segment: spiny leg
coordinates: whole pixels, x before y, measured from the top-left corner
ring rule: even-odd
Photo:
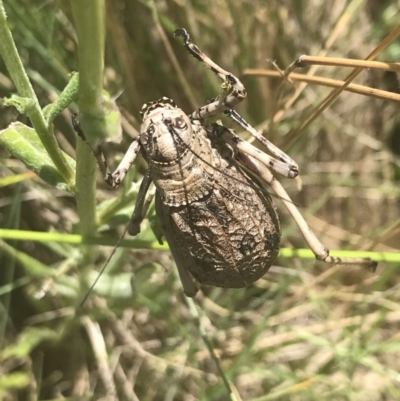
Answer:
[[[129,169],[134,162],[137,156],[141,149],[141,145],[139,139],[135,139],[131,144],[128,149],[118,167],[113,173],[109,175],[107,182],[114,188],[118,187],[125,177]]]
[[[247,96],[247,93],[243,84],[238,78],[229,72],[223,69],[215,63],[194,44],[191,42],[190,37],[186,30],[181,28],[174,31],[174,36],[182,36],[184,41],[184,45],[191,55],[213,71],[223,82],[222,89],[229,92],[221,98],[198,109],[190,115],[191,119],[203,121],[203,120],[217,115],[235,106]]]
[[[267,139],[261,135],[242,117],[233,109],[229,109],[224,112],[225,114],[237,123],[253,136],[257,140],[266,147],[268,151],[276,157],[289,168],[289,174],[284,173],[283,175],[289,178],[295,178],[298,174],[298,165],[293,159],[280,149]],[[282,174],[279,170],[274,170],[278,173]],[[286,172],[288,170],[282,169]],[[271,165],[270,168],[274,169]]]
[[[128,233],[131,235],[137,235],[140,231],[140,225],[144,218],[151,202],[154,196],[155,190],[149,194],[150,199],[146,199],[146,195],[152,182],[150,170],[147,170],[142,180],[136,200],[135,208],[128,225]],[[109,184],[114,188],[120,185],[137,156],[140,151],[141,147],[139,139],[135,139],[131,144],[119,165],[117,169],[110,175]]]
[[[287,209],[295,221],[302,233],[307,243],[317,259],[326,263],[335,264],[360,265],[366,266],[370,271],[375,271],[377,263],[369,258],[345,258],[333,257],[329,255],[329,250],[321,243],[317,237],[311,230],[303,217],[279,181],[277,181],[269,169],[257,160],[245,153],[239,150],[238,159],[249,169],[259,176],[271,186],[274,191],[281,199],[284,203]]]
[[[134,162],[141,148],[139,139],[135,139],[132,143],[125,154],[117,169],[111,174],[100,145],[93,152],[98,161],[99,167],[103,174],[107,183],[114,188],[118,187],[125,177],[129,169]],[[130,235],[137,235],[140,231],[140,223],[144,218],[154,195],[154,193],[149,201],[146,201],[146,194],[152,181],[148,170],[142,181],[138,194],[134,211],[128,226],[128,231]],[[78,135],[84,139],[84,134],[81,129],[76,115],[72,115],[72,123],[74,128]]]
[[[141,148],[140,144],[139,139],[135,139],[132,143],[128,149],[117,169],[111,174],[104,152],[100,144],[95,148],[97,149],[92,149],[93,153],[96,158],[101,172],[105,180],[111,187],[116,188],[118,187],[125,177],[130,167],[134,162]],[[73,114],[71,117],[71,121],[74,129],[79,137],[80,137],[86,142],[84,133],[80,126],[77,114]]]
[[[128,233],[133,236],[137,235],[140,231],[140,225],[145,217],[147,211],[153,197],[154,198],[155,190],[149,202],[146,201],[146,195],[152,182],[149,168],[142,180],[136,200],[134,211],[130,219],[128,226]]]
[[[256,159],[269,168],[283,176],[290,178],[294,178],[298,175],[298,171],[295,166],[288,164],[274,158],[242,139],[238,136],[232,131],[223,126],[216,124],[213,125],[215,134],[220,141],[221,139],[226,143],[230,144],[232,148],[240,151],[251,156]]]
[[[153,184],[148,191],[147,196],[142,209],[142,218],[144,219],[145,215],[146,216],[152,202],[155,196],[156,192],[156,188],[154,184]],[[160,238],[156,238],[158,239],[160,243],[162,243],[162,239]]]

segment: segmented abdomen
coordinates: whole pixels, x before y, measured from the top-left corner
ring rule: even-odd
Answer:
[[[280,225],[276,211],[269,194],[241,170],[222,159],[221,171],[215,171],[213,190],[201,200],[179,207],[167,207],[158,196],[156,202],[156,210],[163,227],[164,233],[176,261],[189,271],[200,283],[210,285],[229,288],[238,288],[247,286],[257,280],[267,272],[279,252],[280,234]]]

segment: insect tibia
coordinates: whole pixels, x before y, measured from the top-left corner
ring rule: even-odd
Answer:
[[[106,178],[107,183],[113,188],[117,188],[125,177],[129,169],[134,162],[137,156],[141,149],[141,145],[138,138],[132,142],[132,143],[124,156],[117,169],[113,173],[108,175]]]
[[[191,41],[189,35],[185,29],[181,28],[175,31],[174,36],[182,36],[184,40],[184,44],[189,53],[204,64],[207,67],[223,81],[222,88],[223,96],[216,101],[198,109],[191,116],[192,120],[196,120],[203,121],[203,120],[217,115],[223,112],[227,109],[232,108],[244,99],[247,95],[245,88],[241,81],[236,76],[222,68],[212,60],[195,45]]]
[[[260,143],[265,146],[270,153],[275,156],[275,158],[265,154],[264,155],[265,164],[275,172],[288,178],[295,178],[299,174],[298,165],[294,160],[271,142],[260,134],[242,117],[233,109],[227,109],[224,113],[248,132]]]
[[[190,37],[186,30],[183,28],[178,28],[180,29],[176,29],[174,33],[174,37],[179,37],[177,36],[183,37],[184,45],[188,52],[194,57],[200,61],[203,61],[203,54],[199,48],[194,44],[191,42]]]
[[[152,182],[150,171],[148,169],[141,183],[137,197],[135,206],[134,211],[132,215],[127,229],[129,234],[133,236],[139,234],[140,230],[140,225],[144,218],[147,212],[149,206],[155,194],[155,189],[148,193],[147,200],[146,197],[147,193]]]

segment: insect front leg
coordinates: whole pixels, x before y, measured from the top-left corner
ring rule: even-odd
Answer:
[[[155,193],[155,188],[150,192],[146,199],[146,195],[152,182],[150,171],[148,168],[142,180],[136,200],[135,208],[128,225],[128,233],[133,236],[138,234],[140,231],[140,225],[144,218],[150,205]],[[138,138],[132,142],[132,143],[123,158],[118,167],[109,177],[108,183],[114,188],[118,187],[125,177],[129,169],[134,162],[141,148],[141,145]]]
[[[115,171],[107,177],[107,182],[114,188],[118,187],[125,177],[129,169],[134,162],[137,156],[141,149],[141,145],[139,139],[135,139],[131,144],[119,165]]]
[[[335,264],[361,265],[365,266],[372,271],[376,271],[377,263],[369,258],[347,258],[333,257],[329,255],[329,250],[322,244],[314,233],[309,227],[307,223],[298,209],[290,198],[283,186],[276,179],[267,167],[251,156],[238,149],[238,157],[239,161],[269,184],[274,191],[284,203],[287,209],[297,224],[311,250],[315,255],[316,259],[326,263]]]
[[[191,42],[190,37],[186,30],[181,28],[174,31],[174,36],[179,36],[183,37],[184,45],[191,55],[213,71],[223,82],[222,88],[227,94],[219,99],[212,102],[198,109],[190,115],[191,119],[203,121],[208,118],[213,117],[235,106],[247,96],[247,93],[243,84],[238,78],[229,72],[223,69],[214,62],[194,44]]]
[[[141,149],[141,145],[139,139],[135,139],[131,144],[123,158],[117,169],[111,174],[104,152],[100,144],[94,149],[92,148],[93,153],[98,162],[99,168],[105,180],[111,187],[116,188],[118,187],[125,177],[129,169],[134,162],[137,156]],[[79,137],[86,141],[84,133],[80,126],[77,114],[72,114],[71,119],[72,124],[75,131]]]

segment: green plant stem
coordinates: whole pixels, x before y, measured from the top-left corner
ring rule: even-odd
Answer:
[[[108,133],[106,121],[106,108],[104,104],[103,93],[104,56],[105,40],[105,7],[104,0],[71,0],[72,9],[74,14],[75,26],[78,38],[79,74],[79,97],[80,123],[85,134],[86,138],[93,148],[96,146],[99,139],[107,137]]]
[[[74,172],[64,157],[59,147],[54,135],[52,125],[48,125],[39,104],[38,100],[24,69],[10,31],[7,24],[7,19],[2,0],[0,0],[0,53],[3,58],[8,71],[15,85],[20,96],[30,101],[30,106],[26,108],[26,112],[46,150],[69,188],[74,188]]]
[[[23,252],[16,249],[12,246],[0,240],[0,250],[17,261],[22,265],[27,267],[30,275],[38,277],[48,277],[51,273],[51,269],[47,266],[38,261],[34,258]]]
[[[78,51],[79,55],[80,73],[80,92],[79,97],[81,112],[91,112],[99,106],[98,102],[102,94],[102,90],[104,63],[104,49],[105,35],[104,28],[105,24],[104,15],[104,0],[72,0],[72,4],[75,21],[75,27],[77,32],[79,47]]]
[[[83,237],[92,236],[96,233],[96,204],[95,200],[96,188],[96,182],[97,162],[89,145],[77,136],[77,145],[76,149],[77,159],[76,182],[76,196],[78,209],[78,213],[80,218],[80,231]]]
[[[120,240],[116,238],[96,237],[84,237],[78,234],[64,234],[56,232],[43,232],[8,229],[0,229],[0,238],[7,240],[34,241],[41,242],[53,242],[62,243],[110,246],[114,247]],[[120,246],[135,249],[149,249],[165,251],[169,249],[166,243],[162,245],[157,242],[159,241],[145,241],[133,239],[125,239],[120,242]]]
[[[115,238],[89,237],[85,237],[77,234],[64,234],[56,232],[43,232],[7,229],[0,229],[0,238],[5,239],[21,240],[25,241],[54,242],[78,244],[84,244],[108,246],[115,246],[119,240]],[[359,251],[341,250],[331,250],[330,254],[337,257],[350,258],[369,257],[378,262],[395,263],[400,263],[400,252]],[[160,245],[157,241],[152,242],[133,239],[126,239],[121,242],[121,247],[126,247],[140,249],[169,250],[167,244]],[[310,249],[302,249],[280,248],[279,257],[288,258],[315,259],[315,256]]]
[[[105,130],[105,113],[102,107],[103,78],[104,66],[105,24],[105,9],[104,0],[71,0],[72,9],[74,14],[75,26],[78,38],[79,72],[79,97],[80,123],[90,146],[77,137],[77,147],[76,151],[77,163],[76,194],[81,233],[83,237],[93,236],[96,231],[96,215],[95,189],[97,165],[91,146],[96,146],[94,138],[102,137]],[[87,264],[95,252],[91,252],[86,248],[84,259]]]

